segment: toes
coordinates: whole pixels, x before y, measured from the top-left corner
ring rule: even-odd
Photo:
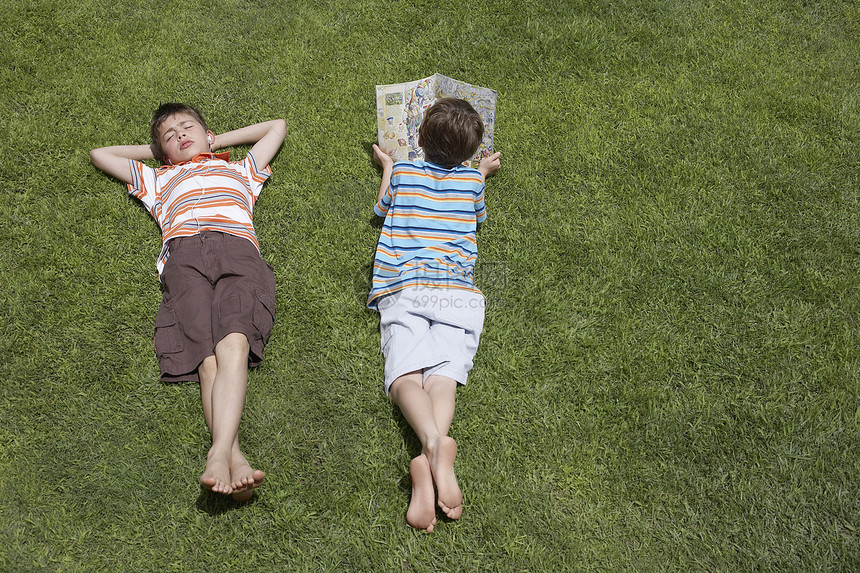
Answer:
[[[440,501],[438,505],[443,512],[449,519],[456,520],[462,515],[463,508],[462,504],[455,507],[449,507]]]
[[[207,489],[217,493],[229,493],[231,490],[230,486],[219,481],[216,477],[209,474],[204,474],[199,481],[202,486]]]
[[[262,485],[265,479],[265,473],[260,470],[253,470],[251,474],[247,475],[232,483],[232,490],[237,491],[252,490]]]
[[[200,482],[203,487],[215,493],[218,493],[226,495],[232,493],[233,489],[230,485],[219,482],[213,478],[201,478]]]

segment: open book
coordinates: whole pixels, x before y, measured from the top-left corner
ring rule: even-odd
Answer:
[[[446,97],[454,97],[466,100],[474,107],[485,123],[483,140],[475,156],[467,163],[476,168],[481,159],[490,155],[492,151],[496,102],[496,90],[475,86],[438,74],[426,78],[398,84],[376,85],[378,136],[378,145],[385,151],[390,153],[396,161],[402,160],[411,161],[423,159],[423,151],[418,145],[418,130],[425,110],[439,99]]]

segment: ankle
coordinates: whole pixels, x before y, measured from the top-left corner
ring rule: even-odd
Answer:
[[[210,447],[210,448],[207,454],[207,459],[225,459],[229,460],[231,457],[229,448],[218,447],[214,445]]]
[[[438,450],[441,440],[443,436],[439,435],[434,435],[436,436],[428,437],[423,443],[423,448],[421,453],[429,458],[434,455],[435,455]]]

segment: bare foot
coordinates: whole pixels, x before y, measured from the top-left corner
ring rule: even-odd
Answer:
[[[265,477],[265,473],[260,470],[256,470],[252,469],[244,457],[239,453],[234,453],[231,465],[231,480],[232,496],[235,501],[240,502],[244,502],[251,498],[253,494],[253,490],[259,487],[263,484]]]
[[[410,503],[406,515],[407,522],[414,528],[425,530],[429,533],[433,531],[436,523],[436,513],[434,503],[434,490],[431,469],[426,456],[422,454],[410,461],[410,475],[412,482],[412,490]]]
[[[232,492],[229,477],[230,476],[229,465],[226,460],[212,454],[211,449],[208,455],[205,469],[199,480],[200,484],[205,488],[217,493],[228,495]]]
[[[457,444],[453,439],[447,436],[443,436],[439,440],[434,451],[428,458],[432,472],[432,476],[436,486],[438,497],[438,505],[449,519],[458,519],[462,513],[462,505],[463,497],[454,472],[454,463],[457,453]]]

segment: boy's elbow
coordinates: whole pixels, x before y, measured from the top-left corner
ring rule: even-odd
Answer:
[[[103,153],[101,148],[92,149],[89,153],[90,159],[93,164],[98,167],[100,164]]]
[[[97,148],[90,151],[90,158],[93,165],[103,171],[111,164],[111,154],[103,148]]]

